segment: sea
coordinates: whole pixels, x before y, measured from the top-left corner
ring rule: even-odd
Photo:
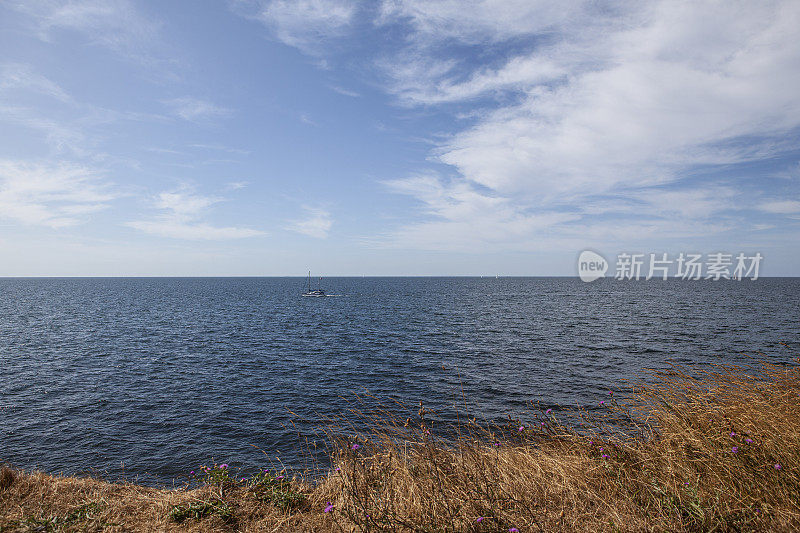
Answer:
[[[588,283],[568,277],[350,277],[322,279],[322,287],[333,297],[303,298],[304,278],[8,278],[0,279],[0,461],[19,468],[66,474],[89,474],[156,485],[182,484],[197,466],[224,462],[245,473],[265,466],[305,472],[318,468],[325,435],[331,420],[351,420],[353,431],[369,430],[366,418],[351,415],[354,409],[385,408],[400,417],[424,407],[442,425],[468,416],[487,423],[526,416],[533,408],[563,412],[580,407],[592,411],[609,394],[649,371],[674,365],[751,364],[755,357],[792,365],[800,353],[800,278],[766,278],[739,281],[619,280],[607,278]]]

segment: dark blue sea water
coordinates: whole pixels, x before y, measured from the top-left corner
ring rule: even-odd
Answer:
[[[178,478],[212,458],[246,469],[265,464],[265,457],[254,445],[296,469],[308,466],[298,454],[299,439],[311,436],[321,417],[344,414],[354,394],[368,390],[379,398],[393,398],[435,409],[443,419],[454,416],[452,406],[466,398],[470,414],[490,421],[525,411],[532,400],[557,409],[582,404],[594,405],[612,388],[646,368],[662,368],[669,362],[747,362],[746,354],[762,352],[779,361],[789,361],[800,352],[800,278],[776,278],[742,282],[680,281],[625,282],[607,279],[588,284],[572,278],[330,278],[323,287],[341,297],[301,298],[304,280],[297,278],[125,278],[121,279],[0,279],[0,459],[21,467],[68,473],[94,472],[162,483]]]

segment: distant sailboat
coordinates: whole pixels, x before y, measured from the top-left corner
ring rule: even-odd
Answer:
[[[321,278],[319,279],[318,288],[312,290],[311,285],[311,274],[309,270],[308,277],[308,282],[307,291],[301,295],[307,297],[325,297],[326,293],[321,289]]]

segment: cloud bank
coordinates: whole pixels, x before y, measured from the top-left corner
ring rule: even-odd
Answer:
[[[599,234],[606,239],[635,232],[623,231],[626,224],[641,226],[640,235],[698,236],[748,225],[744,212],[762,202],[765,211],[778,215],[793,212],[789,205],[770,204],[771,198],[757,198],[733,177],[722,172],[726,167],[771,159],[796,147],[800,128],[800,48],[796,44],[796,28],[800,26],[800,4],[791,1],[743,2],[615,2],[600,6],[594,2],[545,2],[525,0],[478,0],[468,3],[452,0],[386,0],[375,11],[357,2],[335,2],[334,17],[315,17],[308,28],[293,23],[304,9],[295,5],[289,19],[272,12],[287,7],[281,2],[268,3],[260,19],[283,41],[306,51],[311,43],[333,43],[348,31],[354,20],[369,18],[373,27],[401,37],[392,51],[384,48],[373,56],[373,70],[400,107],[441,110],[467,119],[456,123],[430,155],[434,162],[446,164],[450,171],[430,170],[387,182],[391,191],[415,197],[426,220],[401,227],[388,240],[401,247],[474,249],[484,244],[522,249]],[[695,178],[696,169],[717,169],[713,181]]]

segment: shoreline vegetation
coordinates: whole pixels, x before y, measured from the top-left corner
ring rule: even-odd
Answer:
[[[757,360],[749,367],[721,365],[705,368],[675,367],[668,371],[653,373],[627,392],[610,394],[591,414],[576,412],[576,423],[562,423],[552,410],[541,410],[526,420],[509,420],[508,426],[487,428],[469,419],[454,436],[438,436],[422,409],[412,418],[398,419],[386,411],[356,412],[375,428],[368,434],[356,434],[349,423],[332,423],[327,432],[332,465],[325,475],[311,482],[274,469],[241,478],[225,463],[197,468],[188,484],[178,489],[151,488],[129,483],[113,483],[87,477],[66,477],[3,468],[0,472],[0,531],[444,531],[505,532],[552,531],[800,531],[800,368]]]

